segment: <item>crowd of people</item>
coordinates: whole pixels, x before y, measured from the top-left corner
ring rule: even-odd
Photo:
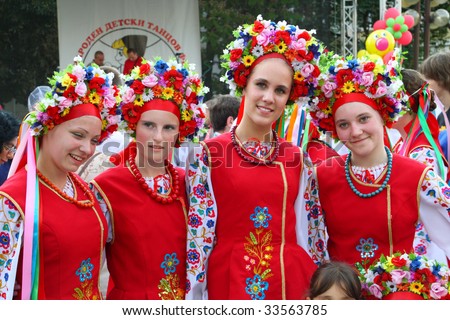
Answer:
[[[193,65],[171,58],[142,59],[131,47],[119,83],[117,74],[104,68],[104,53],[97,51],[91,64],[85,66],[80,57],[49,80],[50,87],[31,108],[19,131],[19,121],[7,112],[0,111],[1,167],[9,161],[8,176],[0,187],[0,299],[151,299],[172,300],[195,299],[228,300],[334,299],[347,300],[395,298],[395,293],[407,292],[424,299],[450,299],[448,260],[450,256],[450,196],[448,158],[440,127],[446,119],[450,53],[438,53],[424,61],[419,71],[402,68],[401,56],[396,51],[386,64],[367,57],[344,57],[325,50],[325,45],[312,32],[283,21],[269,21],[259,16],[252,22],[238,27],[221,57],[225,83],[231,92],[203,101],[208,91]],[[130,139],[109,155],[98,147],[120,131],[120,139]],[[344,155],[320,140],[326,133],[347,147]],[[304,149],[291,142],[292,131],[314,138]],[[401,138],[392,145],[387,131],[397,129]],[[308,126],[299,128],[297,118],[308,114]],[[443,105],[441,115],[436,118],[436,105]],[[408,277],[414,272],[423,276]]]

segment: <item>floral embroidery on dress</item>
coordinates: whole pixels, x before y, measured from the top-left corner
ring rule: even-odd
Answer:
[[[160,280],[160,284],[158,285],[159,293],[159,297],[163,300],[184,300],[184,290],[180,286],[180,282],[178,274],[175,274],[176,268],[180,262],[177,257],[176,252],[171,254],[166,254],[163,262],[159,265],[164,271],[166,277]]]
[[[0,299],[11,299],[12,297],[15,279],[10,276],[17,267],[18,263],[18,254],[20,250],[23,230],[23,221],[19,212],[13,203],[7,198],[3,196],[0,196],[0,276]]]
[[[424,180],[421,187],[423,192],[429,197],[432,198],[434,203],[439,205],[446,210],[448,217],[450,217],[450,209],[449,205],[450,193],[450,189],[448,185],[432,170],[428,170]]]
[[[204,147],[202,150],[194,149],[193,157],[194,161],[190,162],[186,174],[188,178],[188,184],[187,182],[189,200],[188,227],[187,252],[187,271],[186,292],[189,293],[191,286],[191,282],[203,283],[205,279],[206,266],[205,263],[211,251],[215,237],[216,213],[216,205],[208,182],[209,166],[208,155]]]
[[[97,289],[97,286],[94,286],[94,283],[92,271],[94,270],[94,266],[91,262],[90,258],[82,261],[80,267],[76,270],[75,274],[79,279],[80,283],[80,287],[74,289],[75,293],[73,293],[73,297],[78,300],[97,300],[101,299],[101,298]]]
[[[362,259],[371,258],[373,258],[375,254],[375,251],[378,250],[378,245],[374,243],[374,239],[372,238],[368,238],[367,240],[363,238],[360,239],[360,244],[356,246],[356,250],[359,251]]]
[[[270,261],[272,257],[273,246],[271,245],[272,237],[272,231],[267,229],[269,226],[269,221],[272,220],[272,216],[268,211],[267,207],[263,208],[258,206],[254,209],[254,213],[250,215],[250,219],[253,223],[255,228],[255,233],[250,232],[249,237],[245,237],[246,241],[244,245],[245,250],[247,253],[244,257],[246,264],[246,270],[255,275],[246,279],[246,293],[249,294],[252,300],[261,300],[265,299],[265,291],[268,290],[269,284],[266,280],[273,275],[270,268]]]

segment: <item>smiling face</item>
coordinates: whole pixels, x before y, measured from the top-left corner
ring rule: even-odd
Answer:
[[[158,110],[150,110],[143,113],[142,114],[137,124],[136,133],[136,140],[138,152],[137,163],[140,166],[145,166],[149,165],[159,167],[163,165],[165,160],[167,160],[177,140],[179,132],[179,120],[177,116],[170,112]]]
[[[372,166],[371,163],[376,161],[375,165],[381,163],[385,159],[384,142],[384,127],[383,122],[379,113],[369,106],[360,102],[350,102],[339,107],[335,113],[334,118],[337,134],[339,138],[352,152],[352,163],[366,167]]]
[[[293,72],[290,66],[284,61],[278,58],[269,58],[256,65],[249,78],[243,93],[245,97],[245,102],[244,113],[241,124],[255,128],[263,128],[269,132],[272,125],[283,113],[290,94],[293,80]]]
[[[92,116],[84,116],[61,123],[51,130],[42,137],[42,146],[38,161],[38,169],[45,173],[49,178],[58,175],[67,175],[68,172],[74,172],[78,170],[79,166],[88,160],[94,153],[100,137],[102,123],[99,118]]]

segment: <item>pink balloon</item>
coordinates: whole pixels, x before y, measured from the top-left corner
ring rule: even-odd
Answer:
[[[412,35],[410,31],[407,31],[403,33],[401,38],[397,39],[397,42],[401,45],[408,45],[412,40]]]
[[[414,25],[414,17],[410,15],[404,15],[405,23],[408,27],[409,29],[413,27]]]
[[[387,25],[386,26],[386,21],[382,20],[379,20],[374,23],[373,28],[375,30],[382,30],[386,29]]]
[[[394,19],[401,14],[399,12],[396,8],[391,8],[387,10],[384,17],[386,21],[388,18],[392,18]]]
[[[390,51],[386,54],[383,56],[383,61],[386,65],[387,64],[393,55],[394,51],[393,49],[392,51]]]

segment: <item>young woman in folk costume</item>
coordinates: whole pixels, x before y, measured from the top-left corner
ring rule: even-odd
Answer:
[[[85,67],[78,56],[74,64],[67,67],[64,71],[56,72],[50,82],[52,88],[23,122],[30,127],[22,138],[11,169],[13,174],[0,189],[0,234],[2,250],[0,257],[0,298],[13,299],[15,285],[19,284],[21,291],[16,298],[29,299],[102,299],[99,287],[99,277],[108,227],[99,205],[86,183],[74,173],[93,153],[97,145],[116,129],[120,116],[116,114],[120,91],[112,84],[114,74],[106,74],[96,65]]]
[[[328,235],[327,249],[331,259],[352,263],[361,262],[367,265],[382,254],[389,255],[396,251],[412,252],[417,223],[423,223],[429,232],[430,237],[448,256],[450,252],[450,220],[449,216],[450,196],[450,189],[446,183],[428,167],[416,161],[392,153],[384,144],[384,126],[391,126],[402,107],[401,102],[405,99],[398,63],[395,57],[386,65],[378,65],[368,60],[344,59],[336,55],[330,54],[322,57],[321,64],[323,76],[320,80],[321,89],[318,93],[319,104],[311,107],[310,111],[313,119],[321,129],[330,131],[342,141],[350,151],[349,155],[342,156],[342,160],[331,159],[317,168],[318,188],[324,216],[310,220],[312,233],[324,231],[318,225],[325,224]]]
[[[111,224],[106,253],[108,267],[113,284],[108,293],[107,299],[184,299],[186,278],[186,241],[187,203],[184,170],[174,167],[169,161],[173,149],[185,141],[198,141],[198,133],[204,122],[205,116],[202,101],[208,89],[204,87],[199,77],[188,63],[178,64],[174,59],[167,61],[158,58],[153,62],[146,61],[140,66],[133,69],[130,75],[124,77],[125,85],[121,88],[122,102],[122,124],[125,129],[136,140],[123,151],[121,163],[96,177],[92,182],[96,196],[100,201],[104,212]]]
[[[444,181],[448,181],[448,164],[441,148],[439,141],[439,126],[435,117],[432,113],[436,107],[434,100],[435,93],[429,88],[429,85],[418,71],[410,69],[403,69],[401,72],[404,85],[408,99],[402,115],[393,126],[401,135],[401,139],[394,147],[394,152],[418,161],[432,168],[436,174],[440,176]],[[416,234],[414,246],[415,253],[425,255],[429,258],[433,258],[442,262],[446,261],[445,253],[436,246],[434,242],[431,242],[422,223],[416,224]]]
[[[294,103],[304,103],[316,87],[319,70],[315,63],[320,54],[318,41],[309,32],[282,21],[277,23],[259,18],[252,24],[245,24],[234,32],[235,40],[229,44],[224,52],[222,66],[228,70],[223,78],[235,95],[242,96],[238,125],[229,132],[201,143],[201,148],[195,149],[189,160],[187,174],[190,205],[188,224],[187,262],[188,266],[188,299],[300,299],[305,297],[311,276],[316,267],[313,261],[299,244],[307,241],[307,235],[296,234],[296,225],[307,219],[307,211],[315,212],[314,197],[308,190],[314,183],[311,167],[306,167],[303,153],[299,148],[281,139],[272,128],[277,120],[282,120],[286,106],[292,107]],[[302,209],[296,212],[293,207],[297,199]]]

